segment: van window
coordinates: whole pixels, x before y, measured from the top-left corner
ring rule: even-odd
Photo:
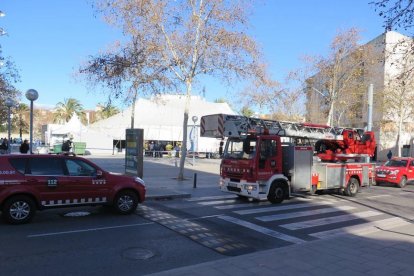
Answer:
[[[96,169],[87,163],[80,160],[76,160],[68,159],[66,160],[65,160],[69,175],[72,176],[96,176]]]
[[[13,167],[14,169],[23,174],[25,174],[25,173],[27,158],[11,158],[10,157],[9,162]]]
[[[30,169],[29,174],[36,175],[64,175],[63,167],[63,163],[61,158],[31,158],[30,161]]]

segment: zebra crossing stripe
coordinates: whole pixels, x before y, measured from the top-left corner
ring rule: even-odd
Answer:
[[[389,197],[392,195],[377,195],[373,196],[363,197],[363,199],[369,199],[376,198],[385,197]]]
[[[403,219],[396,217],[370,222],[365,223],[357,225],[346,227],[330,230],[318,232],[309,235],[320,239],[325,239],[333,237],[338,235],[349,234],[357,235],[358,234],[367,234],[375,232],[382,230],[389,230],[393,228],[403,226],[411,224]]]
[[[217,218],[239,225],[266,235],[279,239],[293,243],[297,244],[301,244],[306,242],[306,241],[293,236],[288,235],[280,232],[275,231],[271,229],[267,228],[242,220],[233,217],[227,216],[218,216]]]
[[[340,206],[336,207],[332,207],[313,210],[305,211],[290,213],[274,215],[264,216],[260,217],[256,217],[256,219],[262,221],[266,222],[279,220],[295,218],[300,217],[324,214],[342,211],[346,211],[350,210],[355,209],[355,207],[349,206]]]
[[[192,202],[195,201],[211,200],[222,199],[238,198],[234,195],[221,195],[219,196],[212,196],[198,197],[186,199],[184,200]]]
[[[229,200],[225,200],[215,201],[199,202],[198,204],[205,206],[214,205],[230,203],[235,203],[236,201],[236,199],[231,199]]]
[[[354,220],[362,218],[366,218],[376,216],[384,214],[383,213],[375,211],[363,211],[365,212],[360,212],[351,214],[343,215],[332,217],[325,218],[306,221],[281,225],[279,226],[290,230],[296,230],[314,227],[342,222]]]
[[[296,209],[303,208],[311,207],[315,207],[323,205],[331,205],[335,203],[331,202],[325,201],[321,201],[317,203],[306,203],[292,204],[278,205],[274,207],[267,207],[251,209],[246,210],[234,211],[233,212],[238,214],[241,215],[253,214],[266,212],[279,211]]]
[[[265,202],[259,202],[243,203],[228,205],[226,205],[214,206],[214,208],[222,210],[227,209],[231,209],[242,208],[252,206],[261,206],[270,205],[271,203],[267,201],[263,201]]]

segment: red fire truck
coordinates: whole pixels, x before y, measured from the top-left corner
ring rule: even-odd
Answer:
[[[295,123],[258,119],[237,115],[215,114],[201,117],[200,130],[201,136],[221,139],[227,138],[226,146],[223,153],[220,170],[220,188],[224,191],[234,193],[242,197],[247,197],[261,200],[266,199],[273,203],[279,203],[291,196],[292,193],[307,192],[313,193],[324,190],[338,190],[349,196],[355,196],[361,186],[371,184],[374,180],[374,164],[362,161],[373,155],[375,150],[375,138],[373,132],[365,132],[361,129],[331,127],[313,124]]]

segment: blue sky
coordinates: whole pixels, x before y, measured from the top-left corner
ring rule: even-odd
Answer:
[[[15,86],[24,93],[27,89],[34,88],[39,92],[39,98],[35,104],[54,106],[65,98],[73,97],[81,101],[85,108],[93,109],[97,103],[106,101],[106,97],[97,89],[89,91],[85,84],[74,78],[74,73],[81,63],[90,55],[95,55],[115,41],[121,39],[121,32],[103,22],[99,14],[95,14],[89,0],[1,0],[0,10],[7,14],[0,19],[0,27],[4,28],[8,35],[0,37],[0,41],[4,55],[12,58],[20,71],[22,81]],[[313,55],[325,55],[330,42],[339,29],[347,29],[355,26],[362,30],[362,42],[366,42],[381,34],[384,30],[382,20],[368,3],[373,0],[299,0],[293,1],[271,0],[258,0],[253,11],[250,31],[260,45],[273,76],[281,81],[289,71],[301,66],[300,57],[306,54]],[[229,96],[226,92],[228,88],[223,87],[214,82],[207,81],[201,85],[205,87],[207,101]],[[120,108],[126,108],[119,101]],[[23,95],[23,102],[27,101]]]

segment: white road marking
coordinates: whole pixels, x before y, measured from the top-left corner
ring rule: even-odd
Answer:
[[[318,232],[309,235],[321,239],[326,239],[334,236],[346,234],[354,234],[352,235],[361,234],[367,234],[375,232],[382,230],[389,230],[393,228],[411,224],[403,219],[396,217],[370,222],[365,223],[357,225],[346,227],[330,230]]]
[[[352,214],[343,215],[325,218],[306,221],[300,222],[281,225],[280,226],[287,229],[291,230],[295,230],[314,227],[326,225],[341,222],[354,220],[362,218],[366,218],[383,214],[383,213],[375,211],[363,211],[365,212],[360,212]]]
[[[264,221],[266,222],[271,221],[287,219],[309,216],[315,215],[324,214],[341,211],[345,211],[355,209],[355,207],[349,206],[340,206],[336,207],[332,207],[313,210],[305,211],[290,213],[274,215],[264,216],[260,217],[256,217],[257,220]]]
[[[49,236],[60,235],[69,234],[86,232],[97,231],[112,229],[123,228],[130,227],[143,226],[147,225],[154,224],[154,222],[148,222],[150,223],[131,224],[127,225],[109,226],[108,227],[92,228],[79,230],[65,231],[59,232],[55,232],[39,234],[28,235],[27,237],[29,238],[42,237]]]
[[[246,210],[234,211],[233,212],[238,214],[241,215],[253,214],[267,212],[278,211],[295,209],[311,207],[314,207],[322,205],[332,205],[333,203],[334,202],[321,201],[317,203],[306,203],[292,204],[278,205],[274,207],[267,207],[251,209]]]
[[[198,202],[197,204],[205,206],[214,205],[230,203],[234,203],[237,202],[236,199],[229,199],[231,200],[226,200],[212,201],[202,202]]]
[[[387,195],[389,194],[385,195],[379,195],[364,197],[360,197],[363,199],[367,199],[378,198],[385,197],[389,197],[392,195]]]
[[[231,209],[242,208],[252,206],[263,206],[270,205],[271,203],[267,201],[263,201],[265,202],[257,202],[243,203],[228,205],[214,206],[214,208],[222,210],[225,209]]]
[[[299,244],[305,243],[307,241],[292,236],[263,227],[249,222],[232,217],[228,216],[218,216],[218,218],[225,220],[225,221],[233,223],[250,229],[269,236],[279,239],[287,241],[292,243]]]
[[[233,195],[221,195],[219,196],[209,196],[201,197],[197,197],[186,199],[184,200],[189,201],[198,201],[209,200],[222,199],[237,198],[237,196]]]
[[[196,220],[209,218],[221,216],[223,214],[220,214],[216,215],[212,215],[199,217],[187,219],[183,219],[186,221]]]

